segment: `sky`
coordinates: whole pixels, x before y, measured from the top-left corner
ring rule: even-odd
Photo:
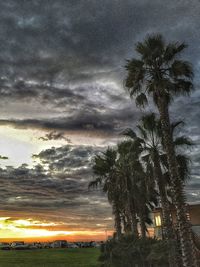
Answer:
[[[199,85],[200,79],[200,23],[199,19],[200,7],[200,0],[179,0],[175,1],[149,0],[20,0],[0,0],[0,197],[0,240],[25,239],[31,240],[35,239],[48,240],[63,238],[70,240],[102,239],[113,230],[112,212],[105,195],[98,190],[88,190],[88,183],[94,178],[91,169],[93,156],[105,150],[108,145],[115,145],[119,140],[121,131],[127,127],[134,127],[143,113],[155,110],[151,105],[144,111],[137,108],[124,89],[125,69],[126,60],[136,56],[134,49],[135,43],[144,39],[147,34],[161,33],[167,41],[187,42],[188,47],[182,56],[193,64],[195,90],[190,97],[178,97],[170,107],[171,120],[185,120],[185,126],[182,133],[190,137],[195,143],[195,147],[187,152],[191,159],[191,178],[186,187],[188,201],[197,203],[200,199],[200,168],[199,133],[200,119],[199,115],[200,97]]]

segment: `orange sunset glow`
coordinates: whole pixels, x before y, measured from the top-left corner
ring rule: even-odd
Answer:
[[[31,219],[12,219],[8,217],[0,217],[0,236],[1,236],[0,240],[3,241],[26,240],[27,242],[38,241],[51,241],[57,239],[64,239],[70,241],[75,241],[98,240],[105,240],[108,234],[109,235],[113,233],[110,231],[91,231],[87,230],[73,231],[60,230],[63,226],[52,222],[45,222],[35,221]]]

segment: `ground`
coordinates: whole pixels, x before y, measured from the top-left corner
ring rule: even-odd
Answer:
[[[93,248],[86,248],[84,249],[43,249],[39,250],[13,251],[4,251],[0,250],[0,266],[3,267],[99,267],[97,259],[99,255],[99,249]]]

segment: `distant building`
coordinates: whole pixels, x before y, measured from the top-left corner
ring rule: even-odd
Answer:
[[[190,220],[192,227],[193,231],[199,236],[200,236],[200,204],[198,203],[191,203],[187,205],[188,213],[187,215]],[[150,236],[154,236],[158,238],[162,239],[163,230],[162,227],[163,224],[162,219],[162,208],[156,208],[153,212],[153,227],[149,228]],[[171,212],[172,220],[175,227],[177,222],[176,218],[176,214],[175,209],[172,209]]]

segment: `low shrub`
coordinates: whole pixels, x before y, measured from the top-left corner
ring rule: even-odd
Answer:
[[[136,239],[131,235],[125,235],[119,240],[113,239],[106,242],[101,248],[101,254],[99,260],[101,263],[101,267],[161,267],[168,267],[168,261],[169,253],[168,255],[169,248],[168,244],[164,241],[152,238],[148,238],[142,239],[143,238]]]

